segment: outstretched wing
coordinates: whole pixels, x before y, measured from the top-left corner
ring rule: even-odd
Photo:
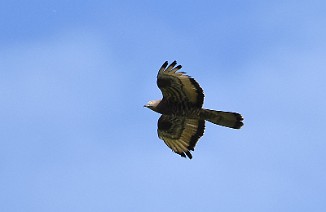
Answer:
[[[163,140],[168,147],[174,152],[184,157],[192,158],[192,155],[189,150],[193,151],[196,144],[200,137],[203,135],[205,127],[205,121],[196,119],[190,119],[183,117],[167,115],[161,115],[158,121],[158,137]]]
[[[180,65],[176,66],[177,62],[175,61],[168,66],[167,60],[162,66],[159,71],[157,77],[157,84],[161,91],[163,95],[163,99],[169,102],[176,103],[189,102],[192,106],[196,107],[201,108],[203,104],[204,96],[202,88],[199,85],[193,78],[187,75],[183,72],[177,72],[183,67]]]

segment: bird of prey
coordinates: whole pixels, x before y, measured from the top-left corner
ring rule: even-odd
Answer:
[[[157,77],[157,85],[163,94],[163,98],[160,100],[154,100],[150,101],[144,106],[158,113],[162,114],[158,121],[158,135],[172,151],[184,157],[192,158],[190,151],[194,151],[194,148],[197,142],[204,132],[205,126],[205,120],[215,124],[235,129],[240,129],[244,123],[241,114],[233,112],[226,112],[207,109],[202,108],[204,97],[203,91],[199,84],[191,77],[184,72],[178,71],[183,67],[180,65],[176,66],[178,62],[174,61],[168,67],[168,62],[166,61],[159,70]]]

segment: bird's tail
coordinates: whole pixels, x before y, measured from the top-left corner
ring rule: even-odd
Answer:
[[[235,129],[240,129],[243,125],[243,118],[240,113],[228,112],[218,111],[206,109],[202,109],[201,112],[201,117],[206,120],[213,123],[218,125],[227,127]]]

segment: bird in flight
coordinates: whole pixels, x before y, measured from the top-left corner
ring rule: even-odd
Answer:
[[[154,100],[150,101],[144,106],[158,113],[162,114],[158,121],[158,135],[172,151],[184,157],[192,158],[190,151],[194,151],[195,146],[200,137],[204,134],[205,126],[205,120],[218,125],[236,129],[240,129],[243,125],[243,118],[240,113],[230,112],[226,112],[207,109],[202,108],[204,97],[203,91],[199,84],[191,77],[182,72],[178,71],[183,67],[180,65],[176,66],[177,62],[175,61],[170,64],[166,61],[159,70],[157,77],[157,85],[163,94],[163,98],[160,100]]]

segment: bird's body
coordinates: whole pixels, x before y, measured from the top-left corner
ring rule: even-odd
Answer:
[[[157,84],[163,95],[163,100],[155,100],[151,101],[145,106],[162,115],[158,123],[158,133],[160,138],[175,152],[184,157],[187,155],[190,159],[192,157],[189,150],[193,150],[199,138],[203,135],[205,126],[205,120],[209,121],[215,124],[232,128],[239,129],[243,124],[242,122],[243,118],[239,113],[218,111],[206,109],[202,108],[204,98],[204,94],[202,89],[194,79],[188,76],[183,72],[177,72],[183,67],[180,65],[176,66],[176,60],[168,66],[168,62],[165,62],[160,69],[157,76]]]
[[[200,116],[200,109],[189,104],[185,102],[175,103],[167,101],[163,99],[164,100],[154,100],[158,103],[156,107],[155,108],[151,108],[152,110],[161,114],[168,115],[185,116],[189,118],[199,118]]]

